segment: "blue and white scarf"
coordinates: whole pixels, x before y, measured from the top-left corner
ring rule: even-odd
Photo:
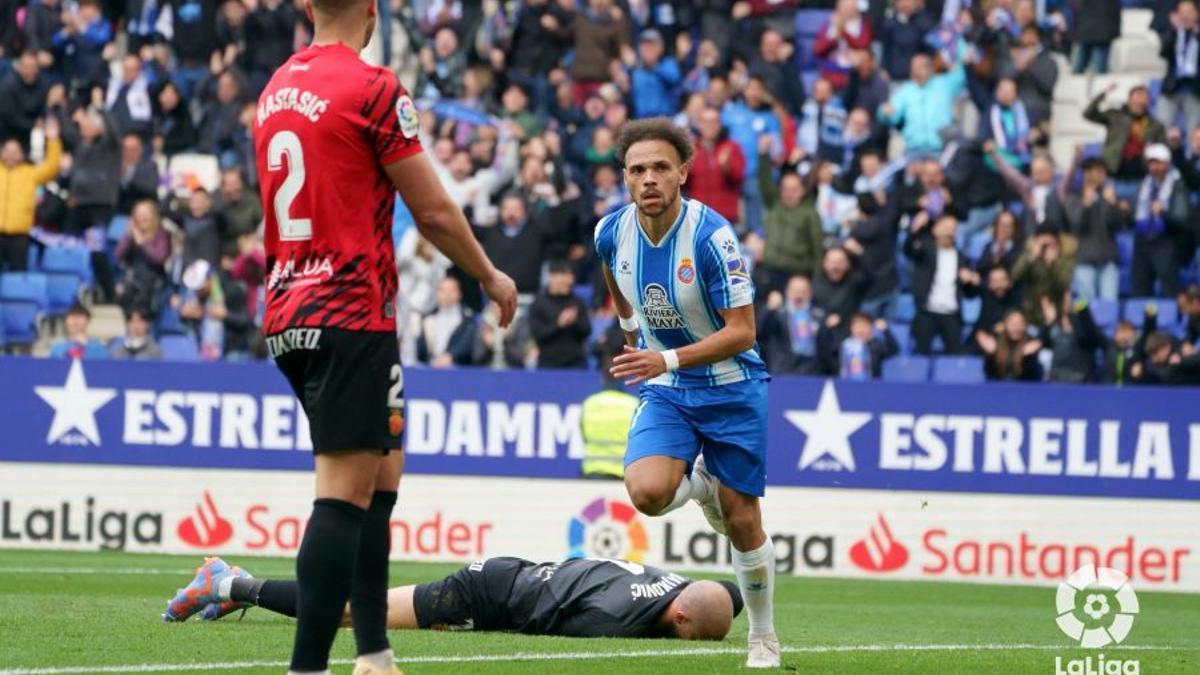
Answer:
[[[1152,211],[1152,204],[1158,200],[1163,206],[1165,211],[1169,208],[1174,188],[1180,176],[1176,170],[1171,169],[1164,179],[1161,184],[1156,183],[1153,177],[1149,175],[1145,178],[1139,191],[1137,206],[1135,214],[1135,230],[1138,235],[1148,239],[1154,238],[1162,234],[1166,228],[1166,223],[1163,215],[1154,215]]]
[[[1012,106],[1006,109],[998,103],[992,105],[989,116],[991,133],[993,139],[998,149],[1002,152],[1006,152],[1019,158],[1023,164],[1028,162],[1030,157],[1029,142],[1030,124],[1027,112],[1022,101],[1016,100]],[[1009,112],[1012,117],[1011,126],[1004,124],[1005,112]]]

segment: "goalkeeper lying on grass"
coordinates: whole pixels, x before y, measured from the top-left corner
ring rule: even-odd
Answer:
[[[655,568],[621,560],[573,559],[558,563],[536,563],[518,558],[500,557],[473,563],[436,582],[392,588],[388,594],[387,628],[507,631],[529,634],[581,637],[631,637],[723,640],[743,603],[737,586],[729,582],[697,581]],[[239,567],[231,566],[219,558],[207,558],[188,587],[179,590],[163,615],[164,621],[183,621],[200,612],[202,619],[214,620],[251,605],[294,617],[298,595],[296,581],[256,579]],[[343,616],[343,625],[351,624],[349,607]]]

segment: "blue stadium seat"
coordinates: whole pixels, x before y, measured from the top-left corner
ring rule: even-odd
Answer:
[[[916,315],[916,304],[912,294],[905,293],[898,296],[893,308],[892,315],[887,319],[891,322],[904,323],[911,323]]]
[[[164,360],[183,361],[195,362],[200,360],[199,348],[195,339],[187,335],[165,335],[158,341],[162,350]]]
[[[1116,301],[1097,298],[1089,302],[1089,307],[1096,324],[1102,328],[1107,332],[1111,332],[1118,320],[1119,314],[1119,303]],[[1140,316],[1139,320],[1135,322],[1135,325],[1140,325]]]
[[[574,294],[583,300],[584,304],[590,308],[594,289],[593,285],[589,284],[576,284],[573,289]]]
[[[1119,268],[1126,269],[1131,266],[1132,262],[1134,243],[1134,235],[1129,232],[1124,232],[1116,235],[1115,239],[1118,250],[1118,258]]]
[[[910,324],[904,323],[896,323],[889,325],[889,329],[899,346],[899,354],[906,356],[911,354],[912,349],[911,332],[911,328]]]
[[[80,247],[48,247],[43,254],[40,267],[43,272],[70,273],[87,283],[91,282],[93,273],[91,264],[90,253],[87,249]]]
[[[175,335],[181,335],[187,332],[186,328],[177,310],[168,303],[162,307],[154,324],[155,331],[158,336]]]
[[[1140,328],[1142,324],[1146,305],[1153,304],[1157,306],[1158,318],[1157,323],[1159,330],[1172,331],[1178,322],[1178,307],[1175,300],[1171,298],[1132,298],[1126,301],[1122,315],[1124,319],[1130,321]]]
[[[965,253],[973,261],[978,261],[987,249],[991,241],[991,232],[981,232],[973,235],[967,240]]]
[[[4,307],[0,304],[0,352],[1,354],[7,345],[4,315]]]
[[[47,300],[46,313],[51,316],[62,316],[78,300],[81,283],[80,278],[73,273],[64,272],[47,273]]]
[[[106,237],[109,242],[114,245],[120,241],[128,229],[130,219],[126,216],[115,216],[110,222],[106,231]]]
[[[930,358],[922,356],[896,356],[884,361],[882,365],[882,381],[908,383],[923,383],[929,381],[930,365]]]
[[[48,304],[47,295],[47,280],[46,275],[39,272],[17,272],[0,274],[0,300],[29,302],[35,304],[38,309],[44,311]]]
[[[985,382],[984,365],[984,359],[980,357],[962,356],[944,356],[933,359],[932,381],[941,383],[964,384],[976,384]]]
[[[965,324],[971,325],[975,324],[978,320],[982,310],[982,298],[976,297],[974,298],[964,298],[961,303],[961,309],[962,319]]]
[[[39,309],[36,303],[25,301],[6,301],[0,301],[0,315],[3,319],[5,338],[6,344],[16,344],[31,345],[38,339],[37,326]]]

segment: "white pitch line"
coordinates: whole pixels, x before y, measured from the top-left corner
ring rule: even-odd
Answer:
[[[0,574],[58,574],[101,575],[105,574],[124,575],[181,575],[194,574],[196,569],[134,568],[75,567],[44,567],[22,566],[0,566]]]
[[[576,661],[652,657],[733,655],[744,653],[744,648],[724,647],[702,647],[697,648],[601,652],[523,653],[461,656],[414,656],[397,659],[399,664],[439,664],[518,661]],[[134,665],[0,669],[0,675],[97,675],[111,673],[131,673],[238,670],[254,668],[280,668],[288,666],[288,661],[240,661],[219,663],[138,664]],[[974,650],[978,651],[1043,650],[1070,651],[1072,645],[1003,644],[869,644],[865,645],[819,645],[782,648],[785,653],[809,653],[955,651]],[[1165,651],[1174,647],[1142,645],[1117,647],[1116,650]],[[347,665],[353,661],[342,660],[331,662],[335,665]]]

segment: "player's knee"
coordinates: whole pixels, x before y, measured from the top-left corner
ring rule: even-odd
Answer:
[[[627,491],[631,501],[637,510],[645,515],[654,516],[659,515],[670,502],[672,495],[665,487],[646,481],[626,481]]]

